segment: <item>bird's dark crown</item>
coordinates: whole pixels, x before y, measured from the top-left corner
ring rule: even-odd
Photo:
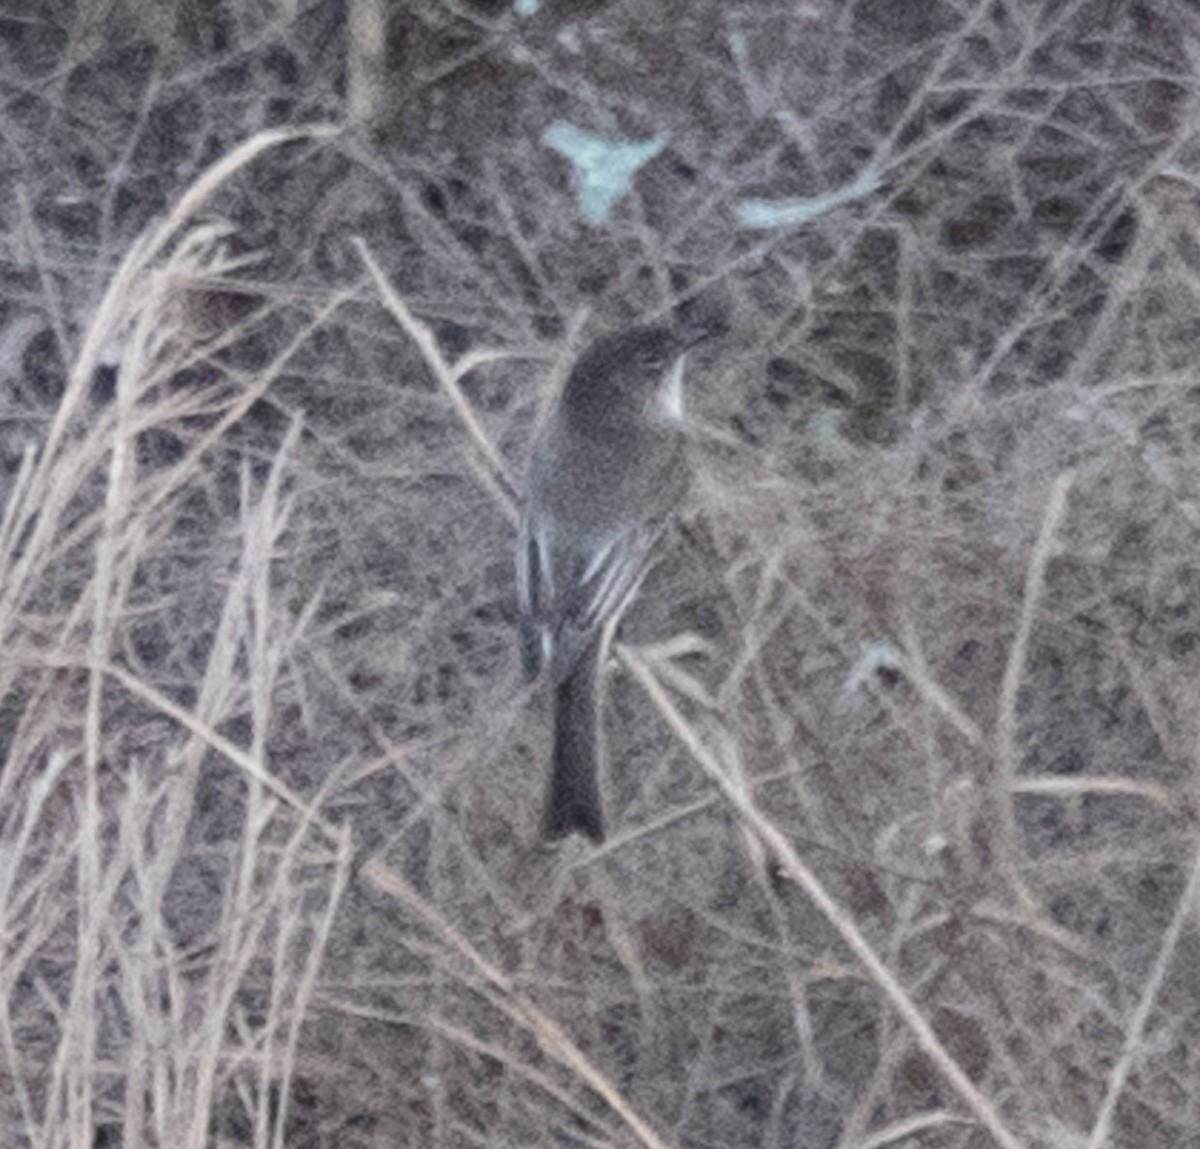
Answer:
[[[567,380],[562,400],[569,418],[593,425],[606,423],[615,424],[639,417],[644,410],[648,392],[661,383],[680,352],[679,344],[673,332],[667,327],[643,327],[601,336],[578,358]]]

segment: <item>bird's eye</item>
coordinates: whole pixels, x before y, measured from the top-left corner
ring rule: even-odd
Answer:
[[[643,353],[641,357],[641,362],[645,368],[656,371],[665,368],[668,364],[668,355],[664,350],[648,350]]]

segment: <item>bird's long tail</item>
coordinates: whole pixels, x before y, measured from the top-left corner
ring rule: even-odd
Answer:
[[[547,840],[558,840],[578,831],[598,844],[604,840],[603,812],[598,784],[599,732],[599,670],[602,654],[600,642],[596,640],[578,661],[565,680],[555,686],[553,760],[542,829]]]

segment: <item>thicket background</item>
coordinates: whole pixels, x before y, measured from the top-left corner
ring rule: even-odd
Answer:
[[[1200,1147],[1200,707],[1200,388],[1192,372],[1200,329],[1200,11],[1182,0],[845,2],[546,0],[530,15],[493,1],[4,0],[0,19],[0,1146],[381,1146]],[[537,833],[548,740],[546,698],[522,682],[512,627],[513,494],[538,415],[580,344],[601,329],[674,310],[714,317],[725,330],[688,359],[695,484],[679,529],[626,620],[607,702],[609,843],[544,848]],[[583,221],[565,161],[540,139],[555,120],[615,139],[668,138],[603,226]],[[747,231],[738,204],[834,194],[868,172],[874,189],[801,225]]]

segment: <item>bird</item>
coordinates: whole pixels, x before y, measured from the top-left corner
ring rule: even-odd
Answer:
[[[671,326],[656,324],[602,334],[578,357],[533,446],[525,480],[516,554],[520,649],[526,678],[533,681],[547,665],[554,692],[553,750],[542,824],[543,837],[551,842],[578,832],[598,844],[606,837],[598,782],[600,677],[607,654],[607,633],[639,586],[657,542],[687,490],[689,477],[684,448],[683,362],[687,343]]]

